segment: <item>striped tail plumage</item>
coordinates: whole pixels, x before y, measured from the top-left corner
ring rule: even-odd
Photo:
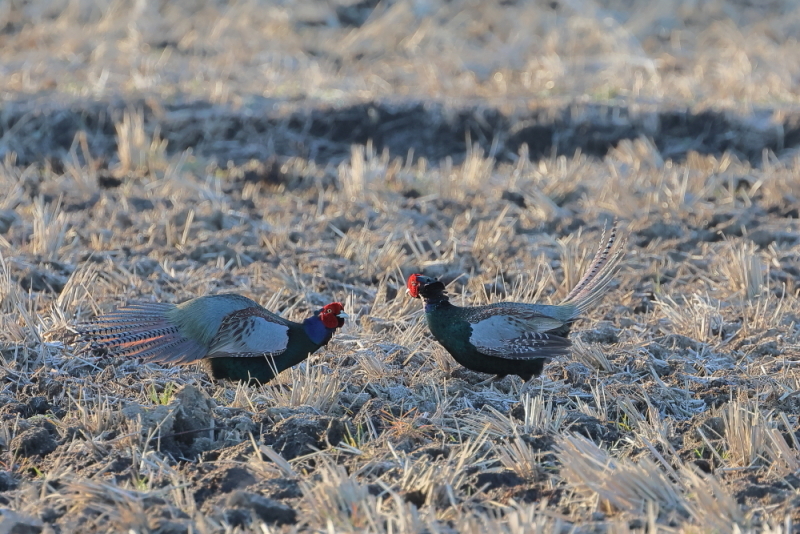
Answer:
[[[618,221],[615,220],[610,230],[608,239],[598,250],[583,277],[570,292],[561,305],[574,305],[577,311],[576,317],[592,308],[601,298],[614,276],[624,254],[624,247],[626,239],[617,240],[618,234]],[[600,240],[605,239],[605,228]]]
[[[157,303],[135,303],[76,327],[78,340],[90,343],[85,350],[89,352],[102,352],[125,357],[139,357],[145,360],[163,363],[187,363],[201,358],[206,354],[207,349],[181,333],[178,327],[169,321],[167,313],[175,308],[173,304]]]

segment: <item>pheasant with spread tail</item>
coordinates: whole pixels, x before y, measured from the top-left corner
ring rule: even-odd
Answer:
[[[540,374],[546,361],[553,357],[567,354],[571,345],[568,335],[573,323],[600,300],[612,279],[623,256],[624,240],[618,241],[618,230],[616,222],[610,230],[608,239],[598,251],[584,275],[560,305],[551,305],[505,302],[473,307],[460,307],[450,303],[443,283],[436,279],[413,273],[407,280],[407,291],[414,298],[423,298],[427,323],[431,334],[462,366],[475,371],[503,376],[513,374],[527,380]]]
[[[344,325],[346,314],[341,303],[335,302],[328,304],[301,323],[289,321],[265,309],[252,300],[234,293],[195,298],[178,305],[162,303],[139,303],[130,305],[76,327],[78,339],[89,343],[88,350],[104,352],[120,356],[138,357],[148,361],[171,364],[186,364],[200,362],[213,378],[265,383],[282,371],[299,363],[330,341],[335,331]]]

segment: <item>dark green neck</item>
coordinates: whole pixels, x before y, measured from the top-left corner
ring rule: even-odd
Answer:
[[[454,356],[471,353],[475,350],[468,341],[471,334],[471,326],[463,316],[463,309],[453,305],[445,294],[441,294],[430,298],[425,298],[425,308],[426,318],[431,334],[441,344]]]
[[[422,297],[425,304],[425,309],[426,313],[435,310],[443,310],[449,308],[456,308],[449,302],[449,298],[445,292],[438,289],[434,290],[430,288],[425,288],[423,291]]]

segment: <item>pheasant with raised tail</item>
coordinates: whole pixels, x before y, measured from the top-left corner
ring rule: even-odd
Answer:
[[[335,302],[327,304],[301,323],[289,321],[267,310],[249,298],[234,294],[221,294],[196,298],[177,305],[164,303],[135,303],[76,327],[78,339],[89,343],[88,350],[104,352],[119,356],[139,357],[146,361],[173,364],[201,363],[209,374],[216,379],[237,380],[250,383],[266,383],[282,371],[299,363],[330,341],[335,331],[343,326],[347,316],[341,303]]]
[[[442,281],[419,274],[412,274],[407,281],[407,291],[412,297],[424,299],[427,324],[432,335],[453,357],[459,364],[471,370],[500,376],[517,375],[526,380],[541,373],[544,365],[550,358],[568,354],[571,343],[568,337],[573,323],[600,300],[614,276],[624,253],[624,239],[618,241],[618,228],[616,222],[610,230],[608,239],[595,255],[587,271],[561,304],[555,305],[504,302],[472,307],[461,307],[451,304]]]

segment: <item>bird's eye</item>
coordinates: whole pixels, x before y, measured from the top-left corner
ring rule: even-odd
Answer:
[[[419,283],[415,281],[410,284],[414,287],[418,286],[419,284]]]
[[[326,313],[332,313],[333,310],[332,309],[328,309],[327,308]]]

